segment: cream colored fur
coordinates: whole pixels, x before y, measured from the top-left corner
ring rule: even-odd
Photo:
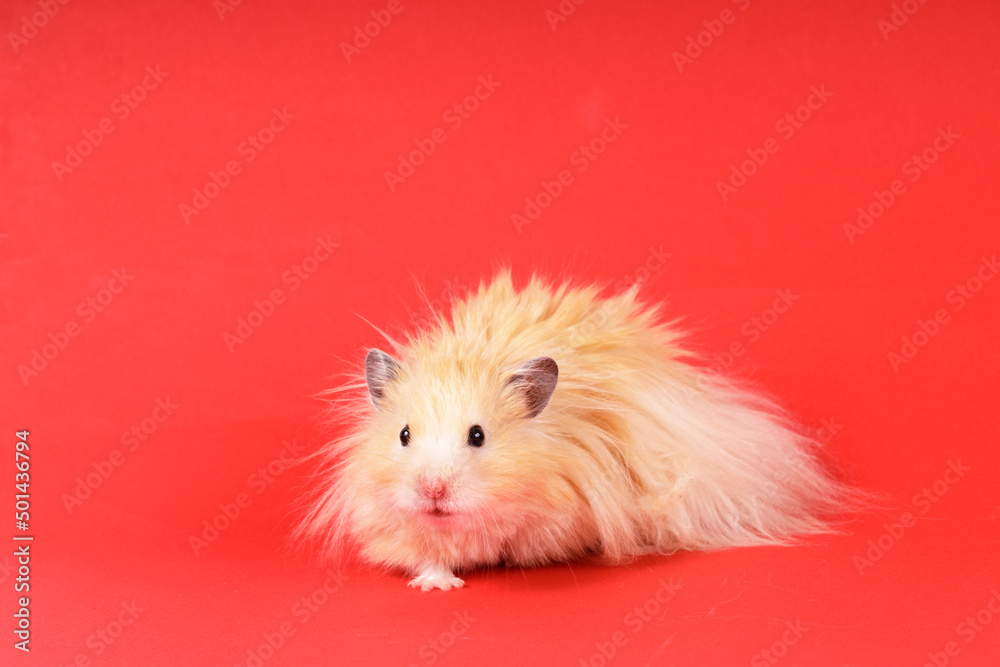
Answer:
[[[452,316],[387,350],[401,365],[377,410],[360,380],[350,385],[340,408],[352,414],[348,432],[323,452],[328,461],[319,496],[301,527],[301,534],[318,536],[332,553],[350,539],[370,562],[406,570],[423,589],[461,586],[453,572],[500,563],[530,566],[597,553],[615,562],[642,553],[777,543],[799,534],[826,530],[825,518],[852,495],[824,472],[814,454],[816,443],[802,435],[772,403],[685,362],[677,331],[637,301],[635,290],[602,300],[596,288],[553,287],[538,279],[517,292],[507,271],[494,280],[454,307]],[[558,381],[547,407],[535,418],[526,418],[524,396],[505,380],[526,361],[549,356],[558,364]],[[430,518],[420,484],[432,478],[447,485],[446,519]],[[487,438],[481,449],[468,446],[465,436],[473,423],[482,426]],[[399,431],[407,424],[413,437],[407,447],[400,446]]]

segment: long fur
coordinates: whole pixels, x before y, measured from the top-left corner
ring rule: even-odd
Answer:
[[[529,566],[597,553],[614,562],[644,553],[779,543],[797,535],[829,530],[828,517],[849,505],[854,493],[826,473],[815,455],[818,444],[801,433],[780,409],[757,394],[690,364],[675,324],[662,322],[657,309],[641,305],[634,289],[604,300],[596,287],[551,286],[536,278],[518,292],[506,270],[454,307],[450,319],[441,317],[429,328],[391,346],[403,369],[378,410],[364,390],[364,375],[349,385],[337,409],[352,419],[346,434],[326,447],[317,498],[300,526],[298,535],[318,538],[328,554],[354,542],[365,560],[415,573],[432,563],[457,571],[502,562]],[[523,398],[504,381],[521,363],[540,356],[552,357],[559,366],[558,382],[548,405],[537,417],[525,419]],[[419,517],[418,483],[432,473],[448,481],[456,520],[430,524]],[[487,443],[476,451],[465,445],[464,434],[473,422],[485,427]],[[413,432],[413,444],[402,448],[397,433],[405,423]]]

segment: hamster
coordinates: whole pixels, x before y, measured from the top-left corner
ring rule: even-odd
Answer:
[[[828,531],[831,516],[852,496],[848,487],[827,474],[815,455],[817,445],[766,399],[689,362],[675,323],[663,322],[659,308],[639,302],[636,287],[605,299],[597,286],[551,285],[536,277],[519,292],[506,269],[427,328],[399,342],[389,338],[390,351],[368,350],[363,376],[345,386],[340,408],[350,423],[347,432],[319,453],[327,461],[316,496],[299,527],[299,535],[317,537],[330,555],[352,542],[366,561],[406,572],[413,587],[447,590],[462,587],[461,571],[501,564],[530,567],[596,554],[616,563],[637,555],[787,542],[793,535]]]

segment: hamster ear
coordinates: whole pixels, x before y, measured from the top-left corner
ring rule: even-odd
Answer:
[[[373,348],[367,354],[365,365],[367,383],[371,399],[377,409],[381,409],[387,385],[398,377],[400,366],[399,362],[381,350]]]
[[[507,384],[514,386],[524,398],[528,408],[527,418],[533,418],[540,414],[546,406],[556,386],[558,377],[558,365],[554,360],[548,357],[537,357],[527,362],[507,379]]]

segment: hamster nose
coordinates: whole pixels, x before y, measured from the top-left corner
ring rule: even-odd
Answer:
[[[444,482],[438,479],[439,480],[426,480],[423,482],[422,489],[425,496],[430,499],[435,500],[442,498],[445,495],[446,489]]]

